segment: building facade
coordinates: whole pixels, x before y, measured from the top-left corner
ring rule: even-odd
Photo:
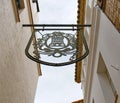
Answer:
[[[82,81],[82,87],[84,95],[84,103],[120,103],[120,97],[119,99],[120,93],[120,53],[120,5],[120,1],[118,0],[86,0],[85,23],[88,24],[92,24],[92,28],[85,28],[84,32],[89,46],[89,56],[83,61],[81,83]]]
[[[119,52],[120,54],[120,0],[78,0],[78,19],[77,24],[92,24],[92,28],[85,28],[84,31],[87,41],[89,48],[89,56],[81,63],[76,64],[76,68],[75,81],[79,83],[82,82],[82,86],[84,97],[84,103],[120,103],[120,97],[119,99],[120,93],[120,57]],[[0,30],[0,59],[1,57],[0,64],[0,103],[33,103],[37,84],[38,80],[38,77],[41,73],[39,64],[36,65],[33,61],[29,60],[25,55],[25,48],[31,34],[34,28],[25,28],[21,25],[26,24],[30,24],[37,23],[38,19],[38,13],[36,8],[36,4],[30,0],[0,0],[0,23],[1,21]],[[83,102],[83,100],[75,101],[75,103],[79,103]],[[80,14],[84,10],[84,14]],[[32,41],[35,42],[35,40]],[[82,67],[82,72],[81,70]]]
[[[37,22],[38,17],[38,13],[36,9],[36,4],[31,1],[33,0],[0,0],[0,8],[1,6],[0,13],[0,49],[0,75],[0,103],[33,103],[38,79],[38,72],[37,68],[40,67],[26,57],[25,54],[25,48],[31,34],[31,30],[32,32],[33,28],[23,28],[22,25],[28,23],[28,24]]]

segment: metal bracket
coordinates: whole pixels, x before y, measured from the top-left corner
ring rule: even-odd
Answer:
[[[32,0],[33,3],[36,3],[37,11],[38,12],[40,12],[38,0]]]

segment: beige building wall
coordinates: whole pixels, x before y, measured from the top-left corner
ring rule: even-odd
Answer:
[[[86,23],[90,23],[92,24],[92,28],[90,29],[85,29],[86,36],[88,40],[88,42],[90,53],[88,57],[84,62],[84,66],[82,74],[83,75],[82,80],[84,95],[84,102],[87,103],[120,103],[120,59],[120,54],[119,56],[120,50],[120,34],[113,24],[111,22],[103,12],[98,6],[94,6],[96,5],[96,0],[87,0],[86,11]]]
[[[37,64],[30,60],[25,56],[25,48],[31,34],[31,29],[29,28],[24,28],[23,29],[22,24],[29,23],[28,11],[26,1],[28,0],[24,0],[25,6],[25,8],[21,11],[20,16],[20,22],[16,22],[13,8],[12,1],[13,0],[0,0],[0,43],[0,103],[33,103],[38,79],[38,73],[36,65]],[[35,4],[31,4],[33,9]]]

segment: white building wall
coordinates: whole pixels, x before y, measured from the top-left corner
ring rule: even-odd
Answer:
[[[100,26],[99,35],[100,33],[99,40],[99,47],[100,47],[99,51],[100,51],[102,55],[107,68],[109,72],[114,85],[116,90],[118,94],[119,97],[120,95],[120,78],[119,80],[120,76],[120,54],[119,56],[120,50],[120,34],[109,20],[102,12],[101,15],[101,19]],[[118,99],[118,103],[120,103],[120,99]]]
[[[109,85],[109,83],[107,83],[104,77],[104,75],[99,75],[99,73],[97,73],[99,59],[99,55],[101,54],[105,63],[107,69],[109,73],[113,83],[118,95],[118,102],[116,103],[120,103],[120,98],[119,100],[120,92],[120,57],[119,52],[120,54],[120,34],[113,25],[103,12],[99,9],[98,19],[95,19],[91,22],[95,24],[92,25],[98,24],[96,26],[92,26],[92,29],[90,33],[94,33],[93,34],[89,34],[90,36],[89,38],[91,39],[93,43],[89,42],[90,48],[90,54],[88,58],[88,60],[90,60],[93,62],[88,61],[86,75],[87,73],[86,77],[85,94],[85,103],[93,103],[93,98],[95,103],[114,103],[115,99],[115,97],[113,94]],[[106,88],[106,85],[108,85],[108,88]],[[98,20],[96,21],[94,21],[94,20]],[[102,66],[101,67],[102,69]],[[109,95],[110,94],[112,95]]]
[[[0,8],[1,6],[0,13],[0,103],[33,103],[34,101],[34,97],[37,83],[38,77],[37,68],[35,63],[28,59],[25,55],[25,48],[31,34],[31,29],[29,28],[24,28],[23,29],[22,24],[27,23],[29,23],[29,20],[27,6],[26,1],[28,0],[24,0],[25,4],[25,8],[20,14],[20,19],[21,21],[16,23],[12,2],[12,0],[0,0]]]

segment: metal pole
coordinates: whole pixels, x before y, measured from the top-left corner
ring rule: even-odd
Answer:
[[[26,27],[91,27],[91,24],[77,25],[79,24],[24,24],[21,26]]]

